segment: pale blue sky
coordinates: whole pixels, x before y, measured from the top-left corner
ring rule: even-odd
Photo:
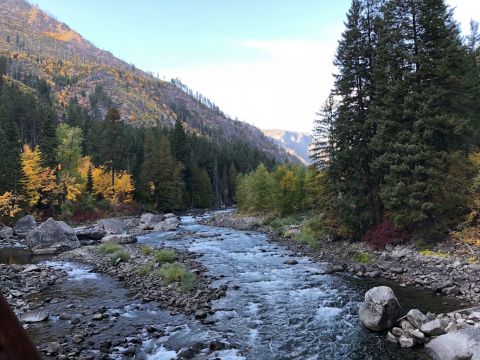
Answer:
[[[263,128],[282,128],[291,130],[310,131],[315,114],[328,92],[331,85],[333,68],[332,61],[338,39],[342,31],[346,13],[350,5],[350,0],[155,0],[36,0],[32,2],[64,22],[99,47],[111,51],[114,55],[147,71],[157,72],[168,80],[172,77],[179,77],[192,88],[201,92],[216,102],[225,112]],[[480,7],[477,0],[448,0],[457,7],[457,18],[465,24],[472,16],[480,18]]]

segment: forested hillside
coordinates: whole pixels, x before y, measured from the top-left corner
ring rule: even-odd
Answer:
[[[64,24],[58,22],[37,8],[21,0],[1,0],[0,5],[0,71],[0,222],[7,222],[24,212],[35,212],[40,217],[51,215],[82,219],[101,216],[107,211],[137,211],[140,206],[162,211],[178,209],[218,207],[235,202],[235,185],[237,174],[252,171],[262,162],[270,168],[278,161],[285,161],[290,157],[270,141],[256,127],[227,118],[212,101],[191,90],[179,81],[165,82],[139,70],[91,44]]]
[[[233,120],[224,115],[212,101],[192,91],[179,81],[166,82],[138,69],[134,66],[116,58],[110,53],[97,48],[65,24],[59,22],[38,8],[22,0],[1,0],[0,5],[0,53],[8,58],[6,72],[10,78],[21,81],[25,76],[41,78],[50,88],[55,100],[54,109],[60,118],[65,117],[65,110],[71,102],[77,103],[97,118],[104,118],[111,104],[119,110],[122,121],[136,125],[172,127],[177,119],[181,120],[189,130],[208,136],[214,140],[218,138],[229,139],[241,139],[281,162],[290,157],[286,153],[275,145],[256,128],[243,122]],[[92,96],[96,102],[92,105]]]

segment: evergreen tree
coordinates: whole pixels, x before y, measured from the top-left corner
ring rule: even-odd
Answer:
[[[3,105],[0,105],[0,135],[1,139],[0,144],[0,195],[7,191],[17,191],[21,174],[20,152],[21,146],[16,125],[12,118],[8,116]]]
[[[93,171],[92,166],[93,165],[89,164],[87,175],[87,178],[85,190],[86,194],[89,195],[93,194],[93,188],[94,184],[93,177]]]
[[[54,169],[57,164],[57,154],[58,140],[56,136],[56,126],[55,121],[53,116],[49,114],[46,118],[43,124],[40,135],[39,142],[40,150],[42,158],[42,165]]]
[[[118,169],[121,158],[122,135],[120,123],[120,113],[116,108],[110,107],[105,118],[104,126],[103,139],[101,151],[102,157],[101,157],[106,169],[111,173],[111,185],[113,189],[115,185],[115,171]]]

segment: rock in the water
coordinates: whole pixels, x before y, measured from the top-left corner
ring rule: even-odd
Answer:
[[[414,327],[420,329],[423,324],[427,322],[427,318],[420,310],[416,309],[411,309],[407,314],[407,318],[408,320]]]
[[[359,311],[359,318],[363,325],[369,329],[375,331],[382,331],[392,327],[401,315],[401,307],[392,289],[385,286],[371,288],[365,295],[365,300],[362,304]]]
[[[207,312],[206,312],[202,310],[197,310],[195,313],[195,318],[198,319],[205,319],[207,316]]]
[[[425,340],[425,335],[418,329],[412,329],[410,330],[409,331],[409,335],[418,342],[421,343],[423,343]]]
[[[117,219],[111,218],[113,219],[105,219],[101,221],[101,225],[106,233],[107,234],[121,234],[125,233],[128,229],[128,224],[126,224],[123,220]]]
[[[104,243],[110,243],[125,244],[129,244],[137,242],[137,238],[135,235],[125,234],[111,234],[113,235],[108,235],[102,238],[101,242]]]
[[[288,265],[294,265],[298,264],[298,261],[294,259],[289,259],[284,262],[284,263]]]
[[[41,271],[41,268],[34,264],[30,264],[32,265],[29,265],[21,272],[25,273],[35,271]]]
[[[434,359],[443,360],[476,360],[480,359],[480,327],[458,331],[439,336],[431,341],[426,346],[427,351]]]
[[[397,343],[398,341],[397,337],[394,335],[389,331],[387,334],[387,340],[394,343]]]
[[[48,353],[53,354],[57,354],[61,352],[62,348],[59,342],[50,342],[45,345],[45,351]]]
[[[177,229],[180,225],[180,221],[178,220],[176,216],[172,217],[169,217],[162,221],[158,223],[154,226],[154,230],[157,231],[173,231]]]
[[[14,230],[15,235],[22,237],[25,237],[32,231],[36,228],[36,223],[34,218],[32,215],[28,215],[21,218],[17,221],[15,225]]]
[[[103,227],[99,224],[94,224],[96,225],[78,227],[74,229],[76,235],[79,240],[101,240],[106,234],[106,232]]]
[[[53,254],[77,248],[81,245],[80,244],[72,228],[63,222],[57,222],[51,217],[37,228],[28,234],[27,239],[27,244],[34,254]]]
[[[446,333],[446,330],[442,323],[439,319],[435,319],[426,323],[421,326],[420,330],[424,333],[430,336],[436,336],[441,335]]]
[[[13,230],[11,227],[5,226],[2,224],[0,224],[0,240],[6,239],[9,238],[13,236]]]
[[[163,216],[164,219],[172,218],[176,218],[178,217],[174,214],[172,213],[168,213],[164,215]]]
[[[27,323],[32,323],[44,321],[48,319],[49,315],[49,313],[45,311],[37,311],[33,312],[29,312],[25,313],[20,316],[20,321]]]

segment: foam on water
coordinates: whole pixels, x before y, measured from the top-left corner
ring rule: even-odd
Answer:
[[[70,280],[80,281],[88,279],[97,279],[98,275],[93,272],[91,268],[87,266],[65,261],[44,261],[46,265],[58,270],[63,270],[67,272],[67,275]]]

